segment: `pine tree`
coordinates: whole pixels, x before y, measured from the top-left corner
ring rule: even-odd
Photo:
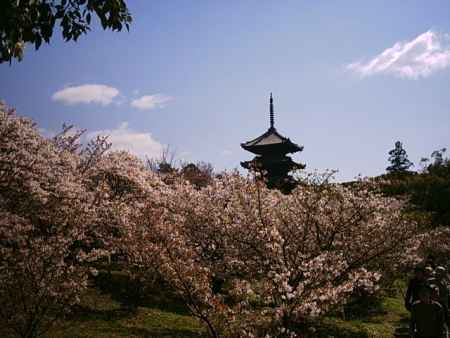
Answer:
[[[409,162],[405,149],[403,149],[402,143],[398,140],[395,144],[395,148],[389,151],[389,162],[392,164],[385,169],[390,173],[402,173],[407,172],[410,167],[414,164],[410,161]]]

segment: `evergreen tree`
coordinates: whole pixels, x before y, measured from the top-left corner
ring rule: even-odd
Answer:
[[[398,140],[395,144],[395,148],[389,151],[389,162],[392,164],[385,169],[390,173],[402,173],[407,172],[410,167],[414,164],[410,161],[409,162],[405,149],[403,149],[402,143]]]

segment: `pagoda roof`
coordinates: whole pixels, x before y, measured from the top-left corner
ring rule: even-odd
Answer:
[[[241,162],[241,166],[247,169],[254,168],[270,169],[271,167],[279,170],[285,168],[289,171],[295,169],[304,169],[306,165],[294,162],[289,156],[283,156],[279,158],[270,158],[257,156],[250,161]]]
[[[290,139],[283,136],[273,127],[271,126],[265,133],[258,137],[254,139],[247,142],[241,144],[241,147],[246,150],[256,154],[262,155],[270,153],[294,153],[303,150],[303,147],[293,143]]]

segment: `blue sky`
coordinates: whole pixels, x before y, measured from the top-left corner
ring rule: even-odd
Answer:
[[[22,63],[0,64],[0,97],[21,114],[32,118],[47,132],[58,131],[64,122],[88,129],[90,136],[100,133],[108,133],[116,147],[128,149],[140,156],[155,156],[166,144],[175,150],[177,157],[190,161],[209,161],[217,170],[238,168],[240,161],[251,159],[253,155],[241,149],[240,143],[261,135],[269,127],[268,100],[270,91],[274,94],[276,119],[275,124],[279,132],[306,148],[292,158],[306,164],[309,170],[339,169],[338,180],[349,180],[359,174],[371,176],[383,173],[387,165],[387,153],[398,139],[402,141],[410,159],[416,164],[435,149],[450,146],[450,1],[213,1],[147,1],[129,0],[127,4],[134,19],[129,32],[105,32],[97,25],[77,42],[64,43],[57,34],[50,44],[36,52],[29,46]]]

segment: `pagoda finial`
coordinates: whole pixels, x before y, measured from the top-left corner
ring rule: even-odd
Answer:
[[[274,115],[273,98],[272,93],[270,93],[270,128],[273,129],[274,127]]]

